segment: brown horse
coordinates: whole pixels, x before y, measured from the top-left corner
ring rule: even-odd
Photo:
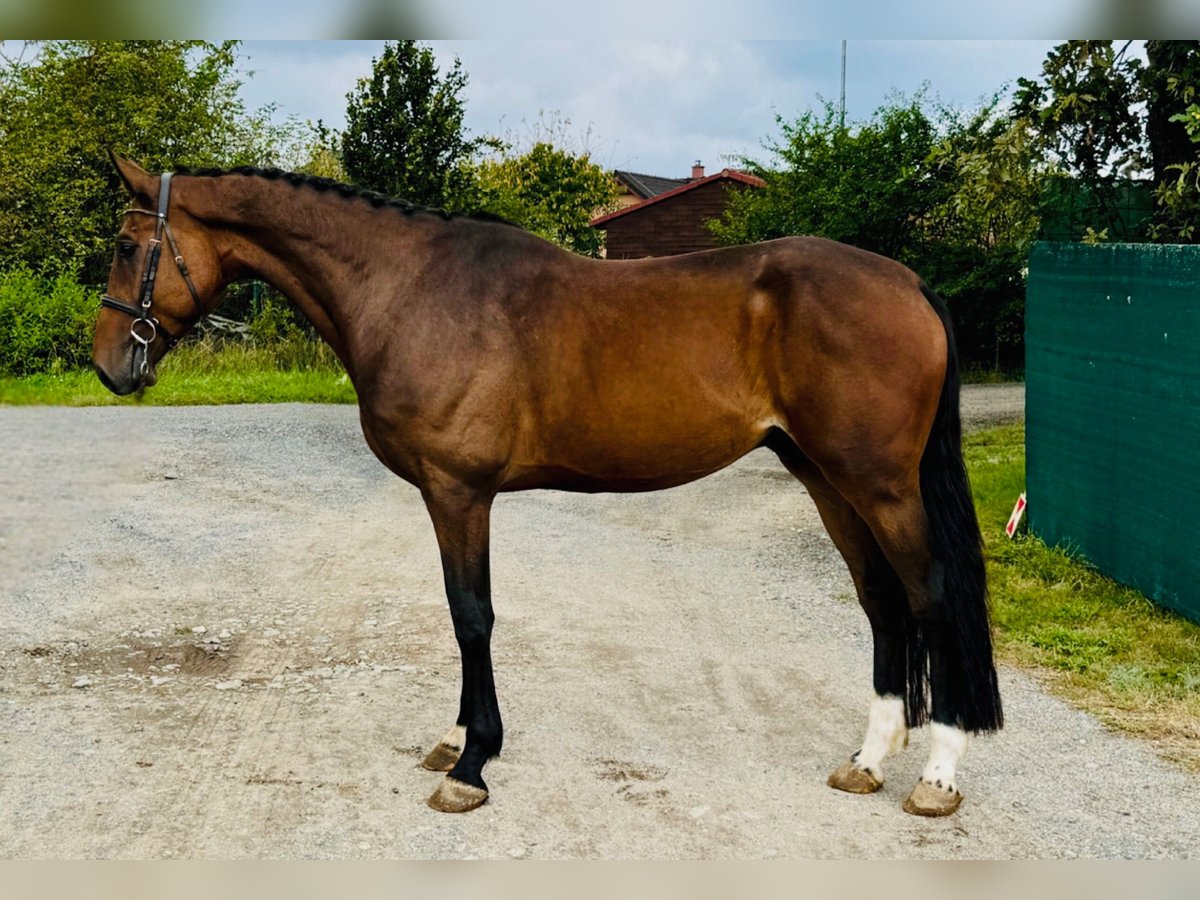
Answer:
[[[894,261],[823,239],[795,238],[661,259],[606,261],[576,257],[510,224],[485,218],[449,216],[323,179],[268,170],[196,171],[155,178],[128,160],[114,160],[135,204],[125,217],[95,338],[94,364],[104,384],[121,395],[154,383],[156,365],[177,339],[215,307],[226,284],[260,278],[286,294],[336,352],[356,387],[366,443],[388,468],[420,489],[439,541],[450,610],[462,658],[462,691],[457,723],[424,761],[428,768],[448,773],[428,802],[437,810],[466,811],[486,801],[483,764],[501,750],[502,729],[490,658],[489,511],[497,492],[541,488],[594,492],[658,490],[702,478],[760,446],[769,447],[807,488],[849,569],[874,633],[874,691],[864,743],[828,780],[835,789],[868,793],[882,786],[884,757],[907,743],[907,729],[932,718],[931,756],[904,809],[927,816],[952,813],[961,800],[954,776],[969,732],[998,729],[1003,719],[991,649],[980,538],[961,454],[957,365],[946,311],[911,271]],[[158,264],[164,237],[174,259]]]

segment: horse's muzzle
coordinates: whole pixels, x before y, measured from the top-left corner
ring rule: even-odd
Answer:
[[[126,396],[137,390],[137,385],[128,373],[122,373],[124,377],[113,378],[98,364],[94,363],[95,370],[99,379],[104,386],[113,393],[119,396]]]
[[[152,385],[158,380],[152,363],[145,372],[141,372],[142,354],[147,351],[131,348],[125,362],[112,371],[93,359],[93,365],[99,379],[106,388],[118,396],[127,396]]]

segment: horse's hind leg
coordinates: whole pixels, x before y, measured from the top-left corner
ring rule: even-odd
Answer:
[[[823,522],[850,569],[861,605],[868,616],[873,638],[873,683],[875,694],[869,709],[867,729],[861,748],[828,778],[829,786],[856,794],[877,791],[884,781],[883,759],[901,750],[909,743],[905,706],[907,645],[912,629],[903,587],[865,523],[844,499],[812,494]]]
[[[491,497],[455,483],[427,486],[423,492],[439,543],[450,611],[462,659],[463,680],[458,723],[426,760],[425,766],[449,772],[428,802],[432,808],[446,812],[465,812],[484,803],[489,795],[481,772],[487,760],[499,754],[502,742],[502,725],[496,696],[490,652],[490,639],[494,618],[491,602],[488,550]]]
[[[954,813],[963,799],[956,784],[957,766],[967,748],[967,731],[963,728],[964,714],[963,687],[951,669],[957,636],[941,581],[942,563],[934,564],[930,553],[929,528],[919,489],[913,484],[908,491],[888,492],[858,507],[903,584],[918,631],[912,667],[922,667],[927,652],[931,703],[931,746],[929,759],[916,786],[903,804],[906,812],[930,817]],[[919,681],[920,669],[909,669]],[[921,684],[916,684],[916,693],[924,692]]]
[[[871,793],[881,788],[884,778],[883,759],[905,747],[908,737],[905,703],[907,676],[907,646],[913,630],[903,586],[863,519],[796,447],[777,438],[771,443],[786,467],[805,484],[832,539],[847,564],[860,601],[868,617],[873,635],[875,696],[869,709],[866,733],[860,749],[828,778],[829,786],[852,793]]]

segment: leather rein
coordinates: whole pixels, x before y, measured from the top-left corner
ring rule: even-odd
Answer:
[[[167,219],[172,173],[166,172],[161,175],[157,212],[135,208],[127,210],[125,215],[133,214],[150,215],[156,218],[155,231],[140,282],[140,295],[137,305],[106,294],[102,296],[101,305],[126,314],[133,318],[130,328],[131,337],[139,344],[143,356],[140,366],[140,374],[144,375],[149,367],[149,345],[161,334],[172,349],[184,335],[172,335],[151,312],[153,296],[162,246],[164,232],[176,263],[201,319],[206,314]]]

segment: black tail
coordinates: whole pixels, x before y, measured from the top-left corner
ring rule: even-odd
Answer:
[[[947,694],[944,704],[935,700],[935,715],[939,707],[949,712],[966,731],[997,731],[1004,721],[995,668],[987,605],[987,586],[981,536],[962,453],[958,361],[949,313],[940,298],[923,284],[922,291],[943,322],[947,340],[947,370],[936,416],[920,466],[920,486],[929,527],[931,558],[929,582],[930,599],[935,610],[939,606],[943,654],[944,679],[934,677],[934,681],[944,681]],[[931,635],[915,633],[909,638],[909,718],[924,718],[923,676]]]

